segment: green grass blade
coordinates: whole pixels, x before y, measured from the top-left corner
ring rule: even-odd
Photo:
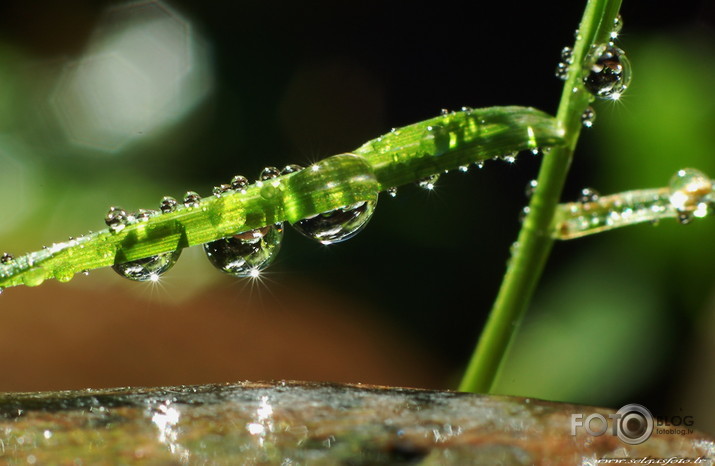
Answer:
[[[65,242],[54,244],[48,248],[19,257],[6,264],[0,264],[0,289],[18,285],[37,286],[50,277],[67,282],[78,272],[153,256],[157,254],[208,242],[282,221],[292,222],[361,201],[376,199],[380,191],[413,182],[427,176],[512,152],[564,144],[561,128],[553,117],[532,108],[516,107],[494,107],[450,113],[400,128],[366,143],[352,153],[329,157],[304,170],[271,180],[250,185],[245,192],[228,192],[220,196],[203,199],[199,207],[185,208],[130,225],[118,232],[105,230]]]

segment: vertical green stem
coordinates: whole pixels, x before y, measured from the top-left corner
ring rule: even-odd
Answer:
[[[553,148],[544,158],[538,177],[538,184],[529,205],[530,211],[524,222],[497,297],[485,327],[459,387],[460,391],[489,393],[492,389],[497,374],[512,339],[530,301],[544,267],[553,243],[550,233],[550,227],[564,184],[581,129],[581,116],[592,98],[582,85],[583,64],[592,45],[607,42],[622,0],[589,0],[583,15],[573,53],[573,60],[564,87],[557,114],[557,120],[564,132],[565,145]]]

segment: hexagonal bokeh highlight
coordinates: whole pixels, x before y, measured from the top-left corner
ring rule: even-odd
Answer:
[[[212,73],[208,47],[194,30],[189,22],[161,1],[148,1],[128,4],[110,9],[100,22],[86,51],[80,59],[66,66],[50,99],[50,104],[68,140],[75,144],[106,152],[118,152],[136,139],[176,122],[205,98],[212,88]]]

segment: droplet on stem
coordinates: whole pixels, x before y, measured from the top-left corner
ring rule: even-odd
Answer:
[[[165,214],[170,213],[176,211],[178,204],[177,200],[170,196],[164,196],[160,203],[160,208],[161,212]]]
[[[232,189],[230,185],[226,184],[222,184],[218,186],[215,186],[212,191],[212,192],[215,197],[219,198],[225,193],[231,190]]]
[[[398,188],[394,187],[393,187],[386,190],[387,194],[391,197],[394,198],[397,196],[398,192]]]
[[[283,225],[279,223],[272,225],[240,233],[230,237],[204,244],[204,249],[210,262],[221,271],[239,277],[255,277],[274,260],[279,250],[283,236]]]
[[[129,219],[127,214],[125,210],[119,207],[111,206],[105,218],[105,224],[109,227],[111,231],[115,233],[120,231],[126,227],[129,223]]]
[[[712,192],[713,187],[711,179],[701,171],[690,168],[686,168],[678,171],[671,179],[669,183],[669,191],[670,189],[669,201],[678,213],[678,219],[682,224],[689,223],[694,216],[700,218],[706,216],[708,211],[709,201],[708,197]]]
[[[280,175],[285,175],[295,173],[304,169],[305,168],[301,166],[296,164],[291,164],[286,166],[280,171]]]
[[[280,176],[280,171],[279,169],[275,167],[269,166],[270,167],[265,167],[261,172],[259,176],[259,180],[261,181],[265,181],[276,178]]]
[[[596,202],[599,200],[600,196],[599,192],[592,188],[587,187],[582,189],[579,197],[578,201],[583,204]]]
[[[592,64],[589,69],[589,73],[584,79],[584,84],[587,90],[597,98],[609,100],[618,100],[630,84],[631,76],[631,68],[630,63],[623,50],[611,45],[601,45],[595,47],[593,51],[589,56]]]
[[[595,110],[589,105],[584,111],[581,116],[581,120],[582,124],[585,128],[591,128],[595,122],[596,116]]]
[[[230,184],[232,189],[240,192],[244,192],[249,183],[247,178],[241,175],[235,175],[232,179]]]
[[[421,179],[416,182],[417,186],[423,189],[432,190],[436,187],[436,183],[439,179],[439,174],[434,174],[436,175],[431,175]]]
[[[200,207],[201,197],[198,193],[191,191],[187,191],[183,199],[183,203],[185,207],[190,208],[195,208]]]
[[[298,221],[292,225],[297,231],[307,237],[326,245],[344,241],[353,237],[364,228],[372,216],[377,203],[377,201],[364,201],[352,205],[343,207],[308,218]]]
[[[155,282],[159,280],[160,276],[174,266],[181,253],[181,248],[177,250],[159,254],[149,257],[114,265],[112,266],[113,270],[123,277],[135,281],[150,281]]]

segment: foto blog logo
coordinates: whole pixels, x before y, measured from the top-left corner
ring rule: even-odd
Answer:
[[[634,445],[640,444],[644,442],[652,435],[654,427],[654,418],[648,409],[641,405],[637,404],[628,404],[619,409],[616,413],[608,414],[607,417],[598,413],[594,413],[589,415],[584,418],[584,414],[571,414],[571,435],[576,435],[577,429],[582,428],[589,434],[593,436],[600,436],[605,434],[609,429],[610,423],[611,434],[618,437],[623,443]]]

